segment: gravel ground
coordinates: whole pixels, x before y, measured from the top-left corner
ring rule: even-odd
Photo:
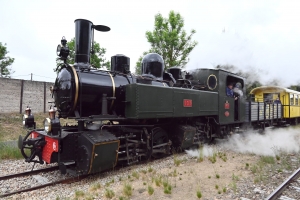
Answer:
[[[245,199],[264,199],[288,177],[292,174],[299,164],[299,157],[292,155],[287,156],[291,164],[290,170],[276,171],[270,166],[265,170],[270,172],[260,176],[264,176],[262,181],[254,183],[255,178],[258,175],[251,172],[250,168],[256,164],[259,160],[260,156],[248,154],[241,154],[226,150],[221,151],[226,152],[227,160],[226,162],[218,158],[215,164],[205,158],[203,162],[198,162],[196,158],[184,153],[174,156],[144,164],[127,167],[118,170],[94,175],[79,182],[68,184],[62,184],[30,192],[14,195],[5,199],[54,199],[58,198],[63,199],[107,199],[105,194],[107,189],[114,191],[115,195],[112,199],[118,199],[124,195],[122,191],[125,183],[129,183],[133,188],[131,199],[197,199],[196,192],[201,191],[202,199]],[[3,175],[30,170],[32,165],[20,160],[7,160],[0,163],[0,174]],[[34,178],[25,179],[23,178],[16,178],[11,180],[0,182],[2,193],[34,185],[39,184]],[[160,176],[168,179],[172,188],[172,194],[165,194],[162,186],[157,186],[153,180]],[[49,180],[56,180],[63,177],[58,171],[40,174]],[[154,194],[150,196],[147,191],[148,184],[154,188]],[[92,190],[92,186],[98,183],[102,184],[100,188]],[[83,191],[86,196],[77,195],[75,191]],[[298,193],[293,194],[292,198],[299,199]],[[220,174],[220,179],[215,178],[213,174]],[[179,160],[180,164],[176,167],[175,160]],[[245,163],[248,163],[250,167],[246,170]],[[35,165],[40,168],[47,166],[45,165]],[[135,171],[139,177],[134,177]],[[215,189],[217,184],[220,189]],[[150,167],[153,171],[149,172]]]

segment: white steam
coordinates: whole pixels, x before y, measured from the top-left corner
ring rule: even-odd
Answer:
[[[291,153],[295,153],[300,152],[300,130],[295,128],[284,128],[280,129],[266,130],[265,134],[260,134],[253,131],[249,131],[240,135],[241,134],[236,134],[232,136],[229,140],[223,140],[219,142],[218,141],[218,145],[223,149],[228,149],[240,153],[252,153],[258,155],[270,156],[274,156],[280,152]],[[212,147],[204,146],[203,151],[205,156],[211,155],[213,150]],[[200,152],[197,150],[190,150],[185,152],[189,153],[188,154],[195,157],[199,157]]]
[[[243,91],[242,90],[238,88],[234,88],[233,91],[234,93],[238,94],[238,96],[242,97],[243,95]]]
[[[206,145],[204,145],[201,153],[202,153],[203,156],[206,157],[212,156],[215,150],[213,147]],[[199,150],[186,150],[186,151],[190,156],[195,157],[200,157],[200,153]]]

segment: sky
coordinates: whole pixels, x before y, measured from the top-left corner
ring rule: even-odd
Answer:
[[[159,12],[166,18],[171,10],[178,12],[183,16],[185,23],[184,29],[189,33],[193,29],[197,30],[193,38],[198,44],[189,56],[190,60],[186,66],[187,70],[198,68],[213,68],[217,65],[234,65],[240,69],[252,69],[258,72],[265,83],[274,78],[281,80],[284,86],[300,82],[299,64],[300,60],[300,1],[283,0],[279,1],[274,0],[270,1],[216,0],[187,0],[183,1],[169,0],[156,0],[146,1],[142,0],[78,1],[34,1],[0,0],[0,42],[7,44],[9,56],[15,58],[12,68],[15,72],[11,78],[24,79],[30,79],[30,74],[33,73],[33,80],[55,82],[56,74],[53,70],[56,66],[56,48],[63,35],[68,41],[75,36],[75,29],[74,20],[79,18],[91,20],[95,25],[105,25],[111,28],[111,32],[95,32],[95,40],[107,50],[106,57],[109,61],[114,54],[123,54],[130,57],[131,71],[134,71],[135,63],[144,51],[149,50],[150,46],[145,37],[145,32],[154,30],[154,16]]]

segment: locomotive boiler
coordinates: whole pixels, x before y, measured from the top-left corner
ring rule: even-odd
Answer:
[[[49,112],[49,117],[44,120],[44,129],[30,129],[25,137],[20,136],[18,145],[26,162],[43,163],[58,163],[61,173],[90,174],[106,170],[112,168],[118,164],[125,164],[129,165],[151,157],[155,158],[170,154],[172,150],[179,151],[189,148],[200,143],[212,141],[215,137],[224,138],[236,131],[236,127],[244,124],[261,123],[262,119],[249,117],[250,110],[254,107],[246,102],[243,96],[236,103],[233,98],[226,96],[226,87],[228,83],[239,83],[243,92],[245,92],[244,79],[237,75],[223,70],[209,69],[197,69],[184,74],[179,67],[173,67],[165,71],[163,58],[155,53],[147,54],[142,61],[142,75],[135,75],[130,72],[130,58],[119,53],[111,57],[111,70],[97,70],[90,63],[90,57],[93,52],[93,45],[94,31],[108,32],[111,28],[101,25],[95,25],[90,21],[78,18],[75,22],[75,63],[72,65],[66,62],[69,52],[67,40],[63,37],[57,48],[57,54],[63,62],[58,68],[59,72],[51,91],[54,101]],[[73,119],[77,125],[61,125],[61,118]],[[26,126],[35,124],[33,118],[30,113],[30,123],[25,122]]]
[[[111,114],[124,117],[125,87],[128,84],[139,82],[136,77],[131,74],[129,68],[130,62],[130,58],[120,54],[111,57],[111,71],[95,70],[91,66],[89,61],[91,52],[93,52],[93,47],[89,44],[93,44],[92,38],[94,30],[103,31],[109,30],[109,28],[104,26],[94,26],[89,20],[79,20],[75,20],[75,42],[76,46],[75,55],[75,63],[73,66],[66,64],[62,65],[54,86],[53,91],[55,104],[59,113],[59,116],[64,118],[71,117],[82,118],[100,114],[102,115]],[[163,83],[156,81],[161,78],[163,71],[163,63],[162,58],[158,55],[152,54],[145,58],[144,62],[145,68],[145,72],[147,73],[156,75],[156,79],[148,80],[151,85],[163,85]],[[151,64],[146,65],[146,63],[151,60]],[[153,72],[153,70],[158,70],[157,72]],[[155,67],[151,66],[155,64]]]

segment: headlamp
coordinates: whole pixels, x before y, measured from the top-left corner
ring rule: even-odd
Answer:
[[[51,121],[50,118],[46,118],[44,121],[44,128],[47,133],[50,133],[52,129]]]
[[[46,118],[44,121],[44,129],[47,134],[55,135],[59,135],[61,131],[60,121],[58,117],[57,119],[55,116],[56,112],[56,109],[52,108],[50,108],[49,113],[49,118]]]
[[[27,105],[27,108],[25,110],[25,114],[23,116],[22,123],[24,127],[29,128],[35,128],[36,123],[35,123],[33,114],[31,114],[31,107],[30,109]]]
[[[60,56],[61,52],[61,47],[60,43],[57,47],[57,56]]]
[[[24,114],[23,117],[23,126],[27,125],[26,124],[26,120],[28,117],[28,115]]]

